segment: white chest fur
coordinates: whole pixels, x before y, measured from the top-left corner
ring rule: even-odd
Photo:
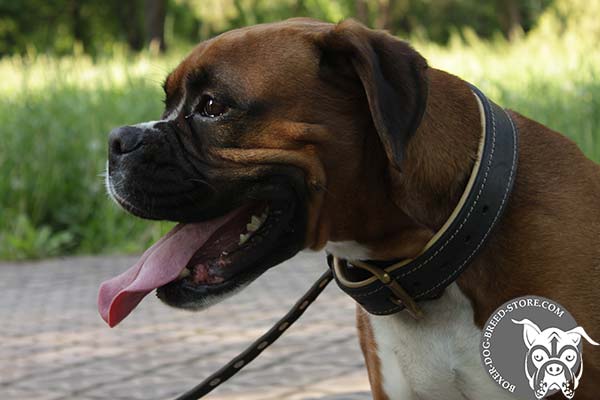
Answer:
[[[378,350],[384,391],[391,400],[515,400],[498,387],[490,378],[481,363],[479,352],[481,331],[474,323],[473,310],[469,300],[460,290],[456,284],[452,284],[446,290],[443,296],[436,300],[420,303],[426,316],[423,320],[417,321],[404,312],[388,316],[369,316]],[[327,251],[340,257],[350,259],[361,259],[370,258],[368,249],[353,241],[327,243]]]
[[[473,323],[473,312],[470,302],[459,289],[457,285],[453,283],[439,300],[422,303],[425,314],[424,320],[417,321],[404,312],[389,316],[369,316],[378,348],[384,389],[390,400],[507,400],[512,399],[493,383],[482,366],[478,350],[481,332]]]

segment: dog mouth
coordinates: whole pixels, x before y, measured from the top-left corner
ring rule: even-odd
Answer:
[[[255,200],[227,212],[220,216],[200,222],[181,222],[145,252],[135,265],[120,275],[101,284],[98,299],[98,308],[102,317],[112,328],[128,316],[146,295],[156,290],[159,298],[169,305],[180,308],[199,310],[217,302],[245,286],[268,269],[291,257],[302,248],[301,229],[295,228],[301,219],[297,204],[292,194],[272,200]]]

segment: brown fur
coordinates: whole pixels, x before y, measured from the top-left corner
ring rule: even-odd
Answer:
[[[303,170],[309,192],[309,218],[305,246],[320,250],[328,241],[355,240],[370,249],[372,258],[414,257],[448,217],[461,194],[473,164],[481,129],[476,100],[464,80],[429,67],[411,47],[381,32],[370,31],[352,21],[337,26],[308,20],[291,20],[283,23],[265,25],[229,32],[200,45],[166,80],[168,111],[174,108],[184,94],[187,76],[207,67],[230,85],[237,94],[265,105],[261,117],[248,122],[252,129],[236,139],[235,146],[218,145],[211,149],[212,155],[240,167],[237,174],[264,164],[294,165]],[[514,297],[531,294],[549,297],[563,304],[596,340],[600,339],[600,294],[596,285],[600,278],[600,167],[587,159],[572,141],[523,116],[511,112],[520,132],[519,166],[514,190],[506,213],[487,246],[457,282],[471,300],[475,311],[475,322],[480,328],[496,307]],[[383,392],[373,337],[367,318],[358,313],[358,323],[374,395],[376,400],[387,399]],[[578,400],[594,400],[600,379],[600,350],[585,345],[585,372],[576,396]],[[411,121],[421,121],[416,133]],[[391,111],[400,115],[389,122]],[[382,90],[395,96],[379,96]]]
[[[379,400],[390,400],[384,391],[381,370],[381,363],[377,352],[378,348],[371,325],[370,324],[368,315],[361,307],[357,307],[356,312],[357,329],[360,332],[359,339],[360,346],[364,356],[366,365],[373,398]]]

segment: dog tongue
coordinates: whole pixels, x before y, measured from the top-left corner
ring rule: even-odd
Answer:
[[[135,265],[125,272],[103,283],[100,288],[98,298],[98,309],[101,316],[111,328],[115,326],[128,316],[131,312],[147,294],[157,288],[175,280],[187,265],[192,257],[208,240],[218,229],[232,219],[242,209],[237,209],[221,217],[208,221],[200,223],[179,224],[146,251]]]

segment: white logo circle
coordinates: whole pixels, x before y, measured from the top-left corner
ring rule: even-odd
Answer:
[[[506,302],[493,313],[484,326],[480,348],[481,360],[491,379],[503,389],[520,399],[540,400],[560,392],[566,399],[572,399],[583,375],[582,351],[582,338],[592,344],[598,345],[575,320],[563,306],[549,299],[536,296],[524,296]]]

